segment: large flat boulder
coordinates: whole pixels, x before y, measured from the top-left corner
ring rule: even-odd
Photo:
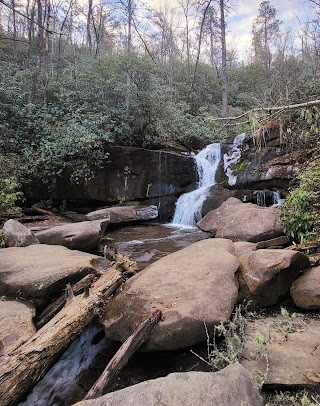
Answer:
[[[218,239],[207,239],[193,244],[188,247],[160,259],[126,282],[123,291],[107,304],[105,317],[102,321],[108,338],[123,342],[136,328],[143,321],[157,308],[162,309],[164,320],[158,324],[144,350],[171,350],[186,347],[205,340],[206,336],[204,320],[211,334],[214,325],[228,320],[237,299],[238,289],[235,274],[239,265],[239,260],[235,257],[233,244],[230,240]]]
[[[291,285],[298,277],[301,271],[305,270],[311,264],[307,256],[299,252],[291,250],[274,249],[264,249],[246,253],[240,257],[240,281],[239,300],[242,301],[245,299],[251,301],[251,307],[256,309],[276,304],[280,298],[289,295]]]
[[[277,237],[283,234],[283,227],[277,223],[279,213],[278,208],[272,207],[261,207],[251,203],[243,203],[238,199],[231,197],[226,201],[217,209],[211,211],[196,224],[201,230],[211,232],[217,237],[230,239],[233,241],[243,241],[256,242],[266,240]]]
[[[104,220],[99,220],[87,221],[76,223],[68,223],[52,227],[48,229],[37,232],[36,235],[41,244],[65,246],[70,249],[88,252],[93,252],[97,250],[108,226],[110,220],[106,219]]]
[[[136,406],[140,405],[153,406],[226,406],[234,405],[263,406],[263,401],[258,389],[257,384],[248,371],[239,364],[233,364],[218,372],[213,373],[203,372],[174,373],[162,378],[146,381],[121,390],[103,396],[97,399],[78,402],[75,406]]]
[[[16,301],[10,301],[0,300],[0,355],[8,355],[35,334],[36,329],[33,323],[32,319],[35,314],[35,309],[30,302],[23,303]]]
[[[316,267],[312,268],[294,282],[291,288],[290,292],[293,299],[296,305],[301,308],[306,309],[313,309],[320,310],[320,266]]]
[[[95,263],[102,259],[97,256],[73,250],[60,246],[53,246],[40,244],[26,247],[6,248],[0,250],[0,295],[16,298],[17,297],[22,297],[26,299],[33,299],[42,304],[48,303],[52,297],[62,292],[68,282],[74,283],[89,273],[96,273]]]
[[[88,213],[86,216],[88,220],[108,219],[110,224],[128,223],[132,223],[145,221],[157,218],[158,216],[158,211],[156,205],[151,205],[149,206],[117,206],[98,210]]]
[[[288,315],[287,317],[280,316],[276,317],[269,317],[249,322],[245,328],[244,345],[244,356],[241,364],[255,376],[260,378],[266,385],[289,385],[293,386],[302,385],[319,385],[320,347],[320,319],[304,319],[301,317],[294,318]]]
[[[3,235],[5,243],[7,247],[23,247],[35,244],[39,244],[39,241],[32,231],[25,226],[19,222],[13,219],[10,219],[5,222],[1,231]]]

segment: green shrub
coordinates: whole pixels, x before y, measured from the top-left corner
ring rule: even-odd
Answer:
[[[317,157],[307,164],[306,168],[299,174],[298,179],[299,183],[298,187],[292,190],[286,200],[281,206],[280,223],[284,226],[286,234],[291,238],[298,242],[304,242],[314,240],[319,238],[320,234],[319,220],[320,216],[319,207],[320,179],[320,157]]]
[[[17,206],[17,201],[19,200],[21,201],[23,197],[23,193],[19,191],[20,185],[15,178],[11,177],[11,178],[0,179],[0,212],[10,212],[8,213],[16,212],[20,212],[21,208]]]

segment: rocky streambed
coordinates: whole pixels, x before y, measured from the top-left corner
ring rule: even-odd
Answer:
[[[82,399],[120,345],[158,308],[163,316],[140,353],[136,353],[110,389],[110,393],[96,400],[85,400],[78,405],[115,405],[146,404],[213,405],[245,404],[254,406],[266,404],[267,400],[261,391],[308,389],[318,400],[320,355],[319,328],[319,290],[320,268],[310,253],[318,249],[317,244],[301,251],[283,236],[281,228],[276,224],[277,208],[265,208],[231,198],[203,218],[197,228],[181,229],[154,224],[128,226],[128,217],[121,223],[118,213],[104,212],[104,218],[83,218],[82,222],[57,225],[34,234],[12,222],[4,226],[4,236],[11,247],[0,250],[0,290],[4,300],[0,302],[2,314],[0,389],[3,405],[10,405],[22,401],[24,405],[71,405]],[[68,296],[67,304],[37,332],[34,325],[42,311],[64,290],[67,283],[73,284],[87,277],[90,282],[75,298]],[[111,298],[103,299],[106,286],[100,281],[107,280],[110,269],[118,285]],[[133,261],[122,255],[114,262],[124,269],[113,268],[110,252],[115,248],[134,258],[143,270],[137,273]],[[74,341],[72,345],[27,398],[27,393],[58,358],[57,356]],[[63,344],[59,334],[54,337],[49,351],[43,338],[43,330],[49,339],[55,330],[64,336]],[[64,319],[66,334],[57,329]],[[100,326],[87,329],[94,318]],[[91,252],[93,242],[96,253],[78,251],[80,247]],[[77,343],[74,339],[85,329]],[[245,311],[242,315],[239,306]]]

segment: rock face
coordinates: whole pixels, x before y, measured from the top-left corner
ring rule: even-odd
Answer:
[[[21,302],[13,301],[8,301],[0,300],[0,355],[9,355],[13,350],[17,348],[25,342],[32,336],[35,334],[36,330],[34,325],[32,319],[35,314],[35,308],[29,303],[25,304]]]
[[[101,258],[94,255],[71,250],[64,247],[39,244],[21,248],[6,248],[0,250],[0,295],[16,298],[20,296],[26,299],[34,299],[41,304],[47,304],[55,294],[60,294],[68,282],[74,283],[89,273],[96,273],[95,265],[95,261],[99,261]]]
[[[280,298],[288,295],[293,281],[298,277],[299,273],[307,268],[310,264],[309,260],[307,256],[299,252],[291,250],[278,250],[267,249],[254,251],[240,256],[240,288],[239,297],[240,301],[246,299],[251,301],[251,307],[258,308],[269,306],[277,303]]]
[[[231,241],[220,239],[208,239],[193,244],[188,247],[160,259],[126,282],[123,291],[106,305],[106,315],[103,321],[107,337],[123,342],[135,329],[142,322],[157,308],[162,310],[164,318],[156,327],[144,350],[171,350],[186,347],[205,340],[206,335],[204,325],[204,320],[211,334],[213,327],[224,320],[228,320],[237,299],[238,290],[235,275],[239,265],[238,259],[234,255],[234,248]]]
[[[37,238],[29,229],[19,222],[15,220],[11,219],[5,222],[1,231],[4,237],[4,240],[7,247],[24,247],[35,244],[39,244],[39,240]]]
[[[108,208],[102,209],[92,212],[88,213],[86,216],[88,220],[109,219],[109,224],[130,223],[139,222],[154,219],[158,217],[158,211],[156,206],[153,205],[149,206],[119,206]]]
[[[274,127],[266,128],[263,134],[255,134],[255,140],[250,133],[246,134],[241,145],[239,143],[239,150],[241,153],[232,167],[232,174],[237,178],[235,184],[230,186],[223,175],[217,180],[224,183],[226,187],[233,189],[247,189],[258,190],[265,189],[287,191],[290,182],[296,175],[306,158],[307,154],[305,151],[298,151],[287,153],[285,146],[281,142],[279,123],[274,123]],[[234,150],[234,139],[229,139],[221,144],[221,151],[224,158],[230,156],[233,148]]]
[[[161,196],[179,195],[190,185],[196,181],[196,176],[194,166],[194,160],[192,156],[166,151],[155,151],[131,147],[109,147],[109,160],[93,179],[77,184],[71,184],[66,173],[57,179],[53,190],[49,192],[41,185],[31,182],[24,190],[26,199],[32,200],[53,199],[82,202],[94,201],[115,204],[122,200],[129,201],[151,199]]]
[[[243,241],[256,242],[266,240],[277,237],[283,233],[283,227],[277,223],[278,215],[278,209],[271,207],[260,207],[251,203],[243,203],[239,200],[235,198],[230,198],[217,209],[211,211],[196,224],[202,230],[212,232],[217,238],[226,238],[235,241]]]
[[[154,406],[225,406],[235,405],[258,406],[263,406],[263,401],[258,389],[257,384],[248,371],[239,364],[233,364],[218,372],[214,373],[199,372],[177,373],[171,374],[166,377],[143,382],[139,384],[105,395],[97,399],[79,402],[75,406],[135,406],[139,405]]]
[[[319,385],[319,378],[320,352],[319,340],[320,330],[320,319],[307,319],[277,316],[279,317],[270,317],[249,322],[245,329],[244,348],[244,358],[240,363],[254,375],[263,377],[265,385]],[[267,353],[267,359],[263,354]]]
[[[92,252],[98,249],[101,240],[104,235],[109,223],[108,219],[100,220],[86,221],[77,223],[70,223],[52,227],[46,230],[38,231],[36,235],[41,244],[65,246],[70,249],[88,252]]]
[[[294,282],[291,288],[290,292],[292,297],[294,301],[297,306],[306,309],[320,309],[320,266],[312,268]]]

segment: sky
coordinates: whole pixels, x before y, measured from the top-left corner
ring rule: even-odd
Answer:
[[[251,33],[252,23],[258,14],[259,5],[263,0],[232,0],[232,8],[231,13],[226,17],[227,25],[227,36],[229,44],[232,42],[236,45],[240,59],[244,58],[244,53],[250,48],[251,42]],[[304,22],[307,18],[309,9],[307,0],[270,0],[270,2],[278,11],[277,18],[284,23],[281,25],[285,28],[291,27],[295,31],[299,30],[299,20]],[[178,0],[144,0],[144,3],[149,5],[153,8],[161,8],[166,2],[171,6],[178,5]]]

